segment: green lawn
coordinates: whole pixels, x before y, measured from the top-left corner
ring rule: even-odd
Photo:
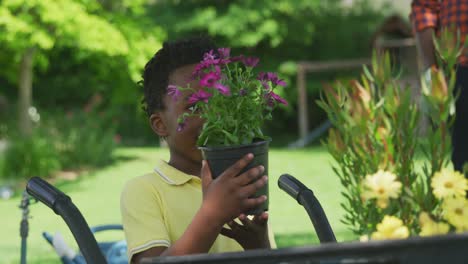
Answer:
[[[325,210],[339,241],[354,239],[352,235],[340,221],[343,211],[339,204],[341,200],[339,181],[331,169],[331,158],[322,147],[302,150],[291,150],[273,149],[270,153],[270,219],[279,247],[317,244],[317,240],[308,216],[301,206],[277,187],[277,179],[281,174],[286,172],[298,178],[315,192]],[[122,187],[127,180],[152,170],[153,165],[157,159],[166,159],[168,155],[166,149],[134,148],[121,148],[117,152],[118,161],[113,165],[88,174],[82,175],[78,180],[71,182],[62,182],[55,185],[70,196],[91,226],[101,224],[120,223],[119,198]],[[53,213],[50,209],[41,204],[36,204],[31,207],[30,231],[28,239],[28,263],[59,263],[54,251],[42,238],[41,231],[59,231],[66,237],[67,241],[75,247],[71,234],[61,218]],[[0,200],[1,223],[0,232],[3,238],[0,242],[0,254],[2,263],[19,263],[20,249],[19,224],[22,215],[18,207],[20,197],[8,200]],[[111,236],[119,236],[122,234],[112,234]]]

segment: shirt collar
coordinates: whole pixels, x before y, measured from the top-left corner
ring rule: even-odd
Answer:
[[[171,185],[182,185],[194,178],[199,178],[185,173],[173,167],[166,162],[162,160],[160,160],[154,170],[165,182]]]

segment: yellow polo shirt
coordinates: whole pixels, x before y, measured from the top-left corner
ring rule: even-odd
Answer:
[[[129,260],[137,253],[141,252],[153,247],[169,247],[174,242],[180,238],[201,206],[202,200],[202,193],[201,178],[186,174],[169,165],[165,161],[160,161],[152,173],[132,179],[125,186],[121,196],[121,208],[122,220],[127,243]],[[214,253],[236,251],[243,251],[242,247],[235,241],[229,238],[219,235],[209,253]]]

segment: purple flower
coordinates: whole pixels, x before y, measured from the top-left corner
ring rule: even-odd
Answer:
[[[270,89],[268,82],[271,82],[274,88],[275,87],[278,85],[281,86],[286,86],[286,82],[278,78],[277,74],[272,72],[264,73],[265,72],[260,72],[257,77],[265,88],[266,89]]]
[[[203,61],[196,65],[196,66],[193,73],[192,72],[192,77],[196,79],[197,78],[199,78],[202,74],[204,69],[210,68],[208,67],[211,65]]]
[[[277,75],[275,74],[277,73],[271,72],[267,72],[266,74],[266,78],[269,80],[274,81],[272,80],[278,79]]]
[[[214,67],[215,69],[214,73],[220,77],[221,75],[221,70],[220,66],[217,65]]]
[[[178,125],[176,131],[179,132],[180,132],[185,128],[186,124],[185,122],[180,122],[182,123],[178,123]]]
[[[267,74],[263,72],[259,72],[258,77],[257,75],[257,80],[259,80],[264,88],[264,89],[269,90],[270,88],[270,86],[268,82],[267,75]]]
[[[242,61],[243,62],[245,66],[254,68],[258,63],[259,61],[259,58],[253,57],[245,57],[247,58],[243,58]]]
[[[203,63],[207,64],[208,65],[217,65],[220,61],[220,59],[218,58],[216,58],[215,53],[214,55],[213,50],[208,51],[210,52],[205,53],[203,59]]]
[[[278,95],[276,94],[272,91],[271,90],[268,94],[268,97],[273,99],[278,103],[280,103],[284,105],[288,105],[288,102],[284,99]]]
[[[286,82],[283,80],[279,79],[275,84],[280,86],[285,87],[287,86]]]
[[[206,61],[212,60],[216,59],[215,54],[213,54],[213,50],[209,50],[211,51],[205,53],[204,56],[203,60]]]
[[[178,89],[176,85],[168,85],[167,90],[167,94],[172,97],[174,101],[178,99],[181,95],[181,91]]]
[[[231,56],[230,61],[233,62],[242,61],[244,57],[243,55],[238,55],[240,56],[232,57]]]
[[[198,103],[196,102],[202,101],[206,103],[208,102],[208,99],[213,95],[203,90],[200,90],[195,93],[193,93],[190,97],[188,101],[189,104]]]
[[[229,87],[221,84],[222,83],[215,83],[214,88],[215,88],[222,94],[226,96],[231,95],[231,93]]]
[[[248,94],[246,93],[248,93],[246,89],[242,88],[241,90],[240,88],[239,94],[240,96],[244,96]]]
[[[257,80],[266,80],[267,78],[267,74],[264,72],[259,72],[257,76]]]
[[[264,80],[262,80],[260,81],[265,90],[269,90],[270,88],[268,81]]]
[[[201,86],[206,87],[213,87],[217,81],[221,79],[220,74],[219,74],[216,72],[210,72],[201,77],[200,83]]]
[[[225,59],[229,57],[230,55],[230,50],[232,49],[228,48],[219,48],[218,51],[219,55],[221,59]]]
[[[268,72],[266,78],[272,82],[273,85],[274,83],[274,87],[278,85],[283,86],[283,87],[286,86],[286,83],[282,80],[278,78],[277,74],[272,72]]]

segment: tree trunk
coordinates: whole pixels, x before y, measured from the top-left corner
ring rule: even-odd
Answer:
[[[33,61],[36,49],[32,47],[25,50],[22,56],[20,65],[19,84],[19,101],[18,105],[19,109],[19,117],[18,121],[19,129],[21,136],[27,136],[31,135],[32,131],[32,122],[28,112],[31,106],[32,100],[32,89],[33,67]]]

